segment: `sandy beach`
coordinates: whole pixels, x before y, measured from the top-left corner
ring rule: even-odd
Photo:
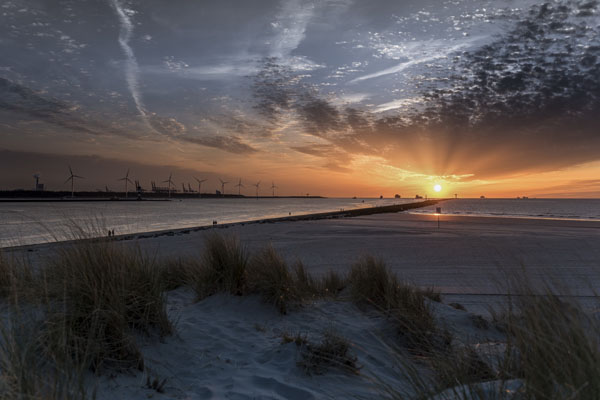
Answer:
[[[204,235],[213,230],[226,234],[236,235],[252,251],[271,244],[289,261],[301,260],[310,272],[319,275],[331,270],[345,273],[358,257],[368,254],[380,257],[400,276],[420,286],[434,286],[449,299],[459,300],[477,307],[479,312],[485,311],[481,306],[498,299],[497,295],[506,294],[505,279],[513,271],[526,271],[531,278],[550,280],[558,284],[558,290],[584,299],[600,291],[600,222],[551,219],[506,218],[459,216],[441,214],[439,229],[437,216],[409,214],[400,212],[344,218],[256,223],[238,223],[201,230],[186,229],[125,236],[125,243],[138,244],[143,250],[161,257],[195,257],[201,253]],[[8,250],[19,252],[26,249],[32,259],[43,256],[61,243],[51,243]]]
[[[448,297],[463,297],[466,303],[479,304],[498,294],[506,293],[502,287],[506,271],[526,269],[532,277],[554,279],[565,285],[564,290],[583,296],[593,295],[591,288],[600,289],[600,222],[512,218],[472,217],[441,215],[439,230],[435,216],[400,213],[388,213],[361,217],[242,225],[238,224],[226,228],[216,227],[217,231],[238,235],[242,242],[251,249],[258,249],[270,243],[290,261],[300,259],[309,271],[318,274],[331,269],[344,273],[359,256],[369,254],[382,257],[395,272],[418,285],[435,287]],[[206,231],[200,231],[134,240],[145,250],[164,256],[193,256],[199,254]]]
[[[574,294],[583,305],[595,307],[594,290],[600,288],[600,222],[508,218],[441,216],[439,229],[436,216],[391,213],[347,218],[234,225],[198,231],[163,232],[124,241],[160,258],[196,257],[201,253],[205,235],[211,231],[235,235],[252,252],[270,244],[290,262],[301,260],[309,272],[319,276],[331,269],[345,274],[359,257],[366,254],[381,257],[397,275],[419,286],[437,288],[442,294],[442,303],[431,302],[430,306],[439,324],[453,333],[455,346],[474,346],[483,357],[502,349],[503,333],[492,325],[488,307],[506,302],[509,291],[503,283],[506,276],[524,269],[532,278],[555,282],[564,295]],[[176,323],[176,334],[158,343],[153,337],[138,336],[146,365],[145,372],[103,376],[89,387],[97,387],[99,399],[147,397],[189,399],[307,399],[355,397],[382,398],[382,387],[389,385],[397,389],[409,390],[385,341],[391,334],[388,320],[379,313],[358,308],[343,295],[336,300],[316,300],[284,316],[255,296],[240,297],[218,294],[198,302],[187,287],[168,292],[168,316]],[[302,335],[314,343],[329,328],[341,332],[351,345],[351,354],[357,358],[360,369],[358,375],[340,369],[315,375],[308,374],[299,367],[302,352],[296,344],[281,341],[287,335]],[[48,255],[60,243],[26,247],[26,253],[34,260]],[[166,379],[163,395],[148,387],[147,379]],[[460,303],[467,311],[454,309],[449,303]],[[489,322],[478,323],[480,316]],[[493,393],[495,385],[486,389]]]

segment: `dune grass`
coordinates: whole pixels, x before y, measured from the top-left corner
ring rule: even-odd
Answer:
[[[237,237],[232,235],[228,236],[217,233],[210,233],[205,236],[203,252],[199,261],[190,261],[187,266],[187,275],[186,279],[195,292],[199,300],[220,292],[229,293],[233,295],[244,295],[247,290],[247,267],[249,260],[249,254]]]
[[[513,305],[507,314],[507,332],[509,339],[509,351],[513,354],[518,354],[517,361],[508,365],[513,367],[505,372],[507,376],[524,379],[526,392],[537,398],[559,399],[585,399],[600,398],[600,327],[598,321],[583,310],[580,304],[568,299],[561,299],[546,286],[542,295],[533,295],[534,291],[526,287],[526,293],[511,299]]]
[[[385,388],[390,398],[399,399],[409,398],[422,399],[426,398],[445,399],[566,399],[583,400],[600,398],[600,322],[570,296],[558,296],[549,284],[534,285],[521,275],[511,277],[513,282],[510,299],[500,312],[494,312],[494,319],[506,336],[502,352],[483,355],[470,346],[451,346],[449,351],[434,350],[417,364],[408,360],[398,351],[396,355],[405,372],[403,376],[410,384],[410,393],[401,393]]]
[[[11,300],[14,300],[17,293],[22,299],[27,294],[29,294],[34,283],[33,272],[29,264],[26,260],[13,257],[7,257],[0,252],[0,298]]]
[[[85,378],[85,367],[81,364],[73,361],[66,363],[55,358],[56,354],[50,351],[51,344],[46,340],[46,332],[43,319],[38,311],[28,307],[24,307],[15,302],[11,304],[13,313],[3,313],[3,319],[0,325],[0,399],[55,400],[81,400],[93,398],[93,391],[88,388]]]
[[[156,332],[162,336],[170,334],[173,329],[166,312],[165,284],[162,279],[161,269],[153,260],[141,253],[140,249],[121,246],[113,242],[77,243],[61,249],[42,272],[48,307],[46,324],[47,340],[52,343],[51,350],[56,354],[67,354],[89,365],[95,371],[106,365],[120,368],[143,367],[143,360],[132,336],[132,331],[147,333]]]
[[[356,363],[358,359],[351,353],[351,345],[348,340],[332,329],[328,329],[323,332],[321,341],[317,343],[313,343],[306,339],[303,341],[295,340],[295,343],[301,347],[301,359],[298,364],[306,373],[310,375],[314,374],[318,375],[323,374],[333,367],[347,372],[358,374],[359,369]]]
[[[285,259],[270,245],[252,253],[244,247],[236,236],[213,232],[205,236],[203,251],[199,260],[190,259],[170,263],[164,278],[172,286],[187,284],[195,291],[198,301],[217,293],[227,293],[235,295],[260,295],[266,303],[274,304],[281,313],[286,314],[292,306],[297,306],[312,299],[336,296],[346,285],[346,279],[338,273],[330,271],[320,278],[316,278],[307,272],[300,260],[290,267]]]
[[[301,285],[296,285],[293,274],[288,267],[284,259],[274,250],[272,246],[269,246],[260,251],[253,256],[247,268],[248,292],[262,296],[265,302],[274,304],[282,314],[286,314],[291,304],[300,302],[305,294],[300,291]],[[306,277],[305,286],[311,279]]]
[[[407,283],[400,282],[396,275],[392,273],[382,260],[371,256],[363,256],[352,266],[349,277],[351,297],[358,305],[370,305],[389,316],[395,324],[403,345],[415,353],[426,354],[433,351],[447,348],[451,339],[437,325],[430,307],[427,302],[427,297],[424,291]]]

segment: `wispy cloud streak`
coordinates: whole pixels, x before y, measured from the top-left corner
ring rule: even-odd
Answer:
[[[147,118],[147,112],[145,108],[139,88],[139,67],[134,53],[132,48],[129,44],[133,31],[134,26],[128,14],[121,4],[119,0],[110,0],[118,16],[120,24],[120,32],[118,40],[121,47],[126,57],[125,74],[128,87],[133,98],[137,109],[144,118],[145,122],[149,125]]]

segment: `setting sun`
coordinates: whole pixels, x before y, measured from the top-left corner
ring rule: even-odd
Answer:
[[[442,188],[440,184],[436,184],[434,187],[434,191],[436,192],[440,192],[442,189]]]

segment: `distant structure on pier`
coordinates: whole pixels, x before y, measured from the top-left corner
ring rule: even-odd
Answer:
[[[415,199],[423,199],[423,197],[417,194],[415,197]]]
[[[397,194],[395,194],[394,198],[396,199],[400,199],[401,197],[401,195]]]
[[[44,189],[44,184],[39,182],[40,176],[41,175],[36,173],[33,176],[35,180],[35,186],[34,190],[37,191],[43,191]]]

